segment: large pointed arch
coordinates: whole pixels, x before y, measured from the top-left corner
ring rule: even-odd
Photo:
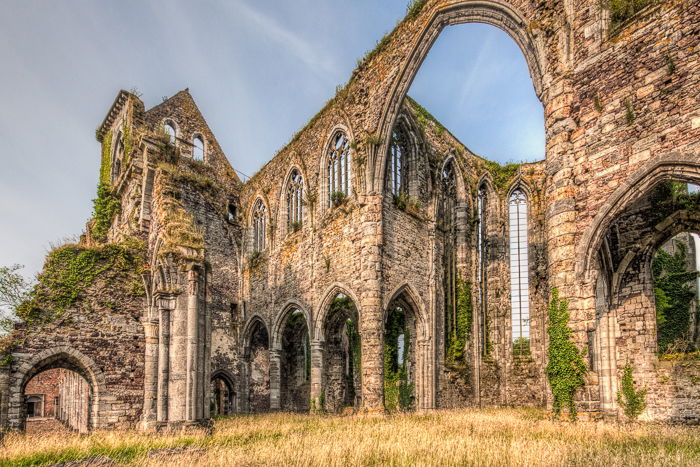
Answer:
[[[536,35],[524,15],[505,0],[468,0],[437,8],[430,12],[431,17],[416,42],[390,91],[381,115],[378,127],[379,136],[383,142],[370,157],[368,167],[369,177],[373,184],[369,189],[373,191],[381,190],[386,168],[385,160],[393,126],[400,111],[401,104],[417,73],[433,44],[442,31],[447,26],[470,23],[482,23],[494,26],[504,31],[518,44],[526,59],[537,97],[542,100],[544,75],[546,68],[546,60],[543,39]]]

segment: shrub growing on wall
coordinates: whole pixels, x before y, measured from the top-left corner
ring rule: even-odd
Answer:
[[[568,300],[559,298],[558,289],[554,288],[552,292],[548,315],[549,321],[547,330],[549,338],[547,374],[554,399],[553,408],[555,415],[559,416],[563,406],[567,406],[569,411],[569,418],[574,422],[577,413],[574,401],[574,396],[577,389],[585,384],[585,376],[587,369],[582,357],[582,352],[575,344],[572,339],[573,330],[568,325],[569,316],[568,307]]]
[[[414,385],[409,381],[408,364],[411,335],[407,325],[405,313],[401,308],[395,306],[389,313],[386,326],[384,344],[384,398],[385,408],[389,412],[412,409],[414,397]],[[399,339],[400,335],[404,335],[403,348],[400,348]]]
[[[633,368],[631,364],[627,363],[623,370],[622,385],[621,390],[617,395],[618,404],[622,407],[625,414],[630,420],[637,419],[641,414],[646,406],[645,398],[647,391],[647,389],[635,390],[634,385],[633,372]]]

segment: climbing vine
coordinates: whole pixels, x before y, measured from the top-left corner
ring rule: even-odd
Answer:
[[[446,342],[446,365],[460,369],[466,368],[466,344],[471,335],[473,315],[471,288],[471,283],[459,277],[456,280],[456,296],[455,325],[451,333],[445,336]]]
[[[100,182],[97,189],[97,196],[93,201],[93,215],[94,223],[92,227],[91,234],[93,239],[98,242],[106,242],[108,231],[112,224],[115,216],[119,213],[121,207],[119,199],[111,193],[110,185]]]
[[[113,291],[119,283],[127,286],[125,292],[132,296],[140,296],[144,294],[140,276],[144,261],[144,244],[138,240],[132,239],[125,242],[109,244],[96,248],[90,248],[80,245],[65,245],[50,252],[47,257],[44,268],[37,278],[37,284],[31,293],[31,297],[17,308],[17,316],[29,324],[51,321],[60,316],[67,310],[75,306],[85,297],[88,290],[98,279],[103,280]]]
[[[384,399],[385,409],[390,413],[398,411],[408,410],[413,407],[414,395],[414,386],[409,380],[408,365],[411,334],[408,328],[404,311],[399,307],[394,307],[389,313],[386,326],[384,340]],[[403,334],[403,349],[399,346],[399,338]],[[401,351],[401,359],[398,358]]]
[[[568,306],[568,300],[559,298],[558,289],[554,288],[552,292],[548,315],[549,321],[547,330],[549,338],[547,374],[553,395],[553,412],[559,417],[563,405],[568,407],[570,420],[575,421],[577,414],[574,399],[575,391],[584,385],[587,369],[582,357],[583,353],[575,344],[572,339],[573,331],[568,324],[569,317]]]
[[[103,146],[102,150],[100,170],[99,179],[99,183],[108,185],[111,180],[111,147],[112,135],[111,131],[106,133],[103,137]]]
[[[691,319],[690,313],[692,302],[697,299],[691,285],[699,273],[693,271],[689,271],[687,267],[687,246],[684,242],[675,241],[676,252],[672,255],[663,249],[659,249],[652,262],[652,268],[656,306],[657,338],[659,352],[663,354],[672,351],[691,352],[695,350],[688,338],[689,327]]]
[[[610,16],[610,25],[611,29],[615,29],[644,8],[655,2],[655,0],[603,0],[602,5],[609,10]]]
[[[634,368],[629,362],[624,366],[623,373],[621,390],[617,395],[618,404],[622,407],[625,414],[631,421],[639,417],[646,406],[645,398],[647,391],[646,389],[635,390],[634,383],[633,372]]]

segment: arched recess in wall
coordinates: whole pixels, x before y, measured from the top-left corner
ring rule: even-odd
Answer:
[[[426,321],[419,297],[410,286],[405,284],[400,287],[392,294],[384,313],[383,357],[384,361],[384,405],[386,410],[391,412],[412,410],[429,406],[424,399],[429,378],[428,363],[430,359],[425,345],[426,331]]]
[[[700,166],[697,162],[673,164],[667,159],[653,163],[633,176],[621,186],[629,191],[614,193],[609,202],[601,208],[601,213],[608,213],[610,217],[600,218],[596,226],[601,232],[583,237],[585,241],[598,240],[594,251],[586,251],[580,261],[589,268],[583,275],[595,299],[595,307],[594,328],[588,333],[588,348],[589,368],[598,375],[601,411],[613,413],[617,410],[617,394],[621,369],[629,362],[638,372],[672,352],[677,357],[696,345],[686,345],[694,327],[689,308],[680,312],[685,314],[685,325],[679,325],[678,316],[664,315],[678,310],[667,311],[664,304],[669,297],[685,287],[683,280],[664,292],[662,283],[669,273],[663,271],[665,266],[656,259],[664,255],[672,259],[673,244],[681,232],[700,234],[700,195],[691,193],[688,183],[700,185]],[[658,383],[657,365],[653,365],[653,370],[635,374],[637,384],[651,387]],[[624,349],[618,347],[618,342],[625,342]],[[684,378],[683,373],[679,372],[675,377]]]
[[[369,191],[381,190],[387,166],[386,159],[391,141],[391,134],[401,109],[401,105],[420,67],[438,36],[448,26],[470,23],[480,23],[492,25],[504,31],[518,44],[526,60],[537,96],[542,100],[543,79],[546,68],[546,62],[543,39],[535,34],[524,15],[505,0],[472,0],[459,2],[439,8],[429,13],[431,18],[417,39],[413,48],[406,58],[397,80],[391,89],[381,114],[378,130],[382,143],[368,158],[368,179],[373,181]]]
[[[273,327],[273,336],[272,347],[275,357],[279,359],[274,366],[276,371],[271,372],[271,388],[279,388],[279,407],[272,407],[291,412],[308,412],[310,408],[311,362],[310,319],[307,309],[297,302],[290,302],[284,308]]]
[[[243,391],[243,403],[247,411],[253,413],[267,412],[271,409],[270,392],[270,336],[264,320],[259,315],[253,315],[244,328],[244,360],[245,381]]]
[[[93,360],[75,349],[67,346],[61,346],[44,350],[36,354],[29,360],[16,362],[20,370],[12,376],[10,390],[11,397],[10,404],[20,408],[19,412],[14,414],[15,420],[10,419],[11,426],[20,429],[24,429],[26,417],[27,405],[24,400],[25,392],[29,383],[37,376],[45,372],[60,369],[65,370],[65,384],[59,383],[58,395],[63,397],[58,418],[76,431],[83,432],[99,428],[101,423],[100,418],[104,409],[103,400],[107,394],[105,378],[102,371]]]
[[[212,417],[229,415],[237,412],[236,402],[237,402],[233,375],[228,371],[223,369],[219,369],[212,372],[211,376],[210,391],[210,416]]]

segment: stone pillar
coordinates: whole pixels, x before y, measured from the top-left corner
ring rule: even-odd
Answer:
[[[198,395],[198,360],[199,318],[198,308],[199,274],[196,269],[191,269],[188,274],[187,318],[186,363],[186,400],[185,404],[186,410],[186,416],[185,420],[192,421],[197,420],[198,416],[198,404],[199,400]]]
[[[168,422],[170,423],[187,421],[187,400],[188,338],[187,330],[188,319],[187,299],[183,296],[179,296],[177,300],[175,309],[171,313],[171,336],[169,350],[170,351],[169,358],[170,363],[168,393]]]
[[[310,391],[311,403],[311,411],[319,411],[324,409],[321,406],[321,395],[323,387],[324,352],[323,347],[324,343],[319,341],[313,341],[310,343],[311,353],[311,369],[310,380],[311,386]]]
[[[144,389],[144,404],[142,416],[142,429],[147,430],[153,428],[157,418],[158,389],[159,375],[158,369],[159,351],[159,325],[157,319],[149,320],[144,321],[145,343]]]
[[[169,418],[169,399],[170,367],[171,309],[175,307],[177,301],[172,297],[160,298],[157,300],[159,309],[159,334],[158,357],[157,409],[157,422],[167,422]]]
[[[269,367],[270,375],[270,409],[273,411],[281,409],[281,351],[276,349],[272,349],[269,351],[270,359]]]
[[[9,406],[9,400],[10,396],[9,391],[9,380],[10,364],[0,364],[0,442],[2,438],[2,432],[9,428],[8,412]]]
[[[362,356],[362,390],[363,410],[367,413],[379,413],[384,412],[383,390],[383,336],[384,330],[381,279],[381,260],[380,247],[382,240],[382,222],[381,218],[382,196],[378,195],[366,198],[367,205],[364,209],[362,226],[361,255],[362,259],[360,277],[362,284],[362,289],[360,295],[360,329]]]

